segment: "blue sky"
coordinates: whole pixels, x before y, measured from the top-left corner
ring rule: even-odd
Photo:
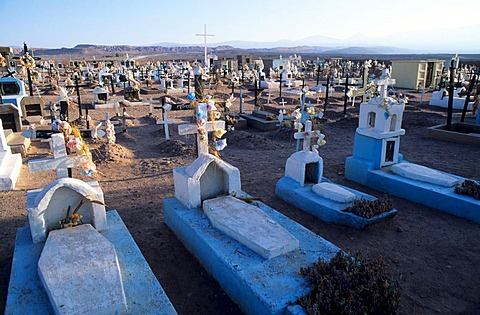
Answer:
[[[2,34],[0,38],[0,46],[14,45],[19,47],[25,41],[32,47],[72,47],[77,44],[134,45],[146,45],[167,42],[202,45],[203,38],[194,35],[203,32],[203,26],[207,23],[207,32],[216,36],[207,38],[210,43],[214,43],[237,40],[269,42],[283,39],[297,40],[316,35],[326,36],[353,43],[360,42],[399,46],[430,47],[442,46],[444,50],[480,50],[479,44],[480,22],[476,22],[480,8],[480,0],[463,0],[459,2],[448,0],[355,0],[289,0],[244,0],[240,1],[200,0],[193,1],[179,0],[39,0],[0,0],[0,19],[2,23]],[[449,47],[449,41],[441,35],[455,38]],[[12,29],[6,32],[6,25],[12,25]],[[467,34],[477,30],[474,34]]]

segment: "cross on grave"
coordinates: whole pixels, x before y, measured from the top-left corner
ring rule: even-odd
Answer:
[[[298,132],[294,133],[294,138],[298,140],[299,142],[302,138],[303,140],[303,152],[307,152],[311,151],[311,141],[314,136],[316,136],[317,132],[316,131],[312,131],[312,123],[309,119],[305,124],[305,127],[304,132]]]
[[[257,105],[258,95],[265,89],[260,87],[257,85],[257,81],[255,77],[254,85],[254,88],[251,88],[247,90],[249,91],[253,91],[254,93],[254,106],[256,107]]]
[[[57,175],[57,179],[62,178],[69,177],[70,173],[68,169],[76,166],[76,162],[74,158],[67,156],[64,137],[62,133],[52,134],[50,141],[50,145],[53,152],[53,158],[45,158],[32,160],[28,161],[28,165],[31,172],[35,172],[51,170],[56,170]]]
[[[284,101],[283,97],[281,102],[278,103],[282,105],[282,107],[285,107],[285,103],[286,105],[287,103],[288,102]]]
[[[281,72],[280,71],[280,76],[279,80],[274,81],[277,82],[279,82],[279,96],[281,99],[282,95],[282,83],[285,82],[286,82],[286,81],[282,79],[282,77],[283,73]]]
[[[80,85],[79,82],[78,75],[75,75],[75,84],[73,85],[66,85],[65,88],[75,88],[77,96],[77,100],[79,111],[79,118],[82,117],[82,113],[81,102],[80,92],[79,88],[82,87],[87,87],[87,85],[85,84]],[[88,114],[88,109],[86,109],[87,111],[87,116]]]
[[[326,84],[321,84],[326,87],[326,91],[324,105],[324,113],[326,113],[326,109],[328,102],[329,93],[330,79],[330,75],[327,76],[327,80]]]
[[[164,127],[165,138],[166,140],[170,140],[169,129],[168,123],[174,123],[174,120],[168,120],[167,116],[167,112],[165,108],[165,97],[163,97],[162,100],[162,104],[161,108],[162,112],[162,116],[163,120],[161,121],[156,121],[156,124],[159,125],[163,125]]]
[[[208,154],[208,132],[211,132],[217,129],[225,129],[225,121],[208,121],[207,116],[208,118],[207,103],[198,103],[196,106],[196,114],[197,124],[183,124],[178,126],[178,131],[179,135],[185,135],[194,134],[196,135],[197,147],[198,152],[197,153],[198,156]]]

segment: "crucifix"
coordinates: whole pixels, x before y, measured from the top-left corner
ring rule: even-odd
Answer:
[[[204,155],[208,154],[208,133],[216,130],[217,129],[225,129],[225,121],[208,121],[207,103],[197,103],[196,106],[196,112],[195,110],[197,120],[196,124],[183,124],[178,126],[178,131],[179,135],[185,135],[194,134],[196,135],[197,151],[197,156]]]
[[[249,91],[253,91],[254,93],[254,106],[256,107],[257,105],[258,95],[265,89],[258,86],[257,85],[257,80],[255,76],[254,87],[255,88],[251,88],[247,90]]]
[[[312,131],[312,122],[309,120],[305,122],[305,125],[304,132],[298,132],[294,133],[294,138],[297,139],[297,147],[300,140],[303,139],[303,151],[305,152],[309,152],[311,148],[311,141],[313,137],[317,136],[317,131]],[[296,148],[296,151],[298,151],[298,148]]]
[[[205,62],[204,66],[206,69],[208,65],[207,60],[207,36],[216,36],[213,34],[207,34],[206,25],[205,23],[204,25],[204,33],[202,34],[194,34],[197,36],[203,36],[204,38],[204,44],[205,48],[204,53],[204,62]]]
[[[328,74],[327,79],[327,80],[326,84],[323,84],[326,88],[325,100],[324,107],[324,113],[326,113],[326,109],[328,102],[329,93],[330,79],[330,74]]]
[[[66,150],[64,137],[62,133],[56,133],[51,135],[51,138],[47,141],[50,141],[50,145],[53,152],[53,158],[48,158],[36,159],[28,161],[28,165],[31,172],[35,172],[51,170],[56,170],[57,175],[57,179],[60,178],[71,177],[71,168],[75,167],[77,163],[75,159],[68,156]]]
[[[356,84],[349,84],[349,75],[347,72],[345,80],[344,102],[344,108],[343,113],[345,118],[347,115],[347,105],[348,99],[347,95],[349,86],[353,86]]]
[[[80,85],[79,83],[78,74],[76,74],[75,77],[75,85],[66,85],[65,88],[75,88],[77,96],[77,100],[79,111],[79,118],[83,116],[82,114],[81,101],[80,92],[79,88],[81,87],[85,87],[88,85],[84,84]]]

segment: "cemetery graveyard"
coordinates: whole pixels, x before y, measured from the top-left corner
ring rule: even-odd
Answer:
[[[480,311],[480,290],[478,286],[480,270],[480,251],[478,223],[390,194],[397,215],[360,229],[323,219],[302,210],[302,200],[293,205],[276,195],[276,185],[285,178],[287,161],[292,155],[312,149],[303,146],[303,137],[296,136],[292,113],[302,105],[301,92],[302,80],[284,74],[282,80],[292,80],[283,86],[281,91],[273,84],[280,76],[261,87],[272,85],[272,90],[257,91],[255,81],[235,87],[229,112],[262,115],[270,126],[263,129],[250,126],[230,130],[223,136],[228,144],[220,153],[220,159],[206,154],[206,149],[196,142],[194,132],[183,126],[196,123],[194,111],[188,106],[180,110],[176,108],[189,103],[185,85],[178,87],[178,80],[154,79],[147,89],[143,81],[139,90],[128,90],[132,99],[127,100],[121,84],[116,87],[116,96],[110,95],[103,101],[96,86],[81,86],[79,92],[82,104],[96,104],[88,110],[91,128],[104,121],[107,113],[115,124],[116,143],[107,146],[105,139],[87,140],[99,173],[97,180],[103,192],[108,219],[124,221],[126,230],[132,237],[175,310],[180,314],[219,314],[266,313],[264,306],[257,306],[247,291],[260,277],[261,292],[276,292],[279,282],[291,283],[291,277],[301,265],[311,263],[321,256],[326,259],[334,255],[337,249],[367,252],[374,256],[381,256],[387,261],[392,275],[398,279],[402,288],[402,313],[475,313]],[[428,105],[427,97],[420,103],[420,91],[402,90],[411,98],[404,108],[401,126],[405,131],[398,149],[405,160],[463,178],[479,180],[478,149],[468,144],[446,142],[426,137],[426,127],[445,123],[447,114],[444,108]],[[313,130],[318,130],[325,136],[326,144],[316,149],[323,162],[323,179],[369,198],[383,198],[383,192],[345,178],[346,158],[354,155],[355,133],[359,125],[361,97],[357,97],[355,106],[344,107],[344,92],[337,83],[329,92],[328,105],[324,101],[326,94],[308,94],[304,100],[305,112],[309,103],[316,113],[323,112],[323,117],[313,115]],[[268,254],[250,249],[250,245],[240,244],[212,226],[205,214],[206,208],[221,208],[232,201],[221,194],[258,198],[261,210],[301,242],[282,253]],[[17,231],[27,224],[28,191],[42,189],[57,179],[55,170],[31,173],[25,161],[51,157],[49,143],[38,139],[31,142],[13,190],[0,191],[1,253],[0,309],[5,309]],[[188,188],[206,195],[192,201],[190,191],[176,192],[188,186],[189,179],[176,179],[180,169],[200,174],[199,185],[212,185],[221,192],[206,192],[198,187]],[[230,96],[233,88],[226,84],[214,87],[205,83],[204,94],[212,95],[217,104],[223,104]],[[285,290],[276,293],[295,300],[299,287],[285,285]],[[312,231],[310,242],[319,242],[308,250],[302,248],[304,229]],[[79,107],[71,101],[68,107],[69,121],[79,118]],[[219,175],[230,187],[218,187],[207,179]],[[277,303],[286,303],[271,308],[277,313],[286,308],[288,301],[272,298]],[[58,95],[42,95],[45,104],[58,102]],[[284,260],[297,256],[309,256],[301,263],[297,261],[289,265]],[[72,173],[74,179],[90,180],[74,167]],[[187,232],[180,232],[188,222],[198,222]],[[309,87],[317,86],[313,75],[305,81]],[[235,283],[236,277],[246,277],[246,286]],[[213,261],[221,256],[228,257],[224,265]],[[469,112],[465,121],[475,124],[475,118]],[[457,121],[462,112],[455,110],[452,116]],[[192,171],[192,166],[205,171],[205,175]],[[265,306],[274,293],[265,293]],[[285,109],[283,122],[278,120],[279,112]],[[212,205],[200,204],[205,199],[210,199]],[[78,99],[74,87],[71,99]],[[44,111],[45,120],[49,120],[48,109]],[[193,91],[193,71],[189,88]],[[231,276],[218,276],[220,271]],[[197,160],[197,151],[203,152]]]

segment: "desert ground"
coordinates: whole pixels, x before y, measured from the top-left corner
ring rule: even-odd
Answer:
[[[341,248],[353,252],[360,251],[374,257],[381,257],[388,263],[391,274],[401,285],[402,314],[480,314],[480,229],[478,224],[401,198],[391,197],[398,214],[393,219],[370,226],[365,231],[325,223],[277,198],[274,193],[275,182],[283,176],[286,159],[296,150],[292,129],[287,128],[266,131],[249,128],[227,132],[228,145],[220,154],[224,160],[240,169],[243,190]],[[127,122],[127,131],[121,126],[116,127],[117,144],[106,148],[105,140],[89,141],[99,172],[98,180],[103,189],[108,210],[117,210],[179,314],[242,314],[241,310],[230,299],[196,259],[189,253],[163,221],[163,199],[174,196],[172,168],[190,164],[196,157],[193,136],[178,136],[176,125],[192,121],[193,110],[169,111],[168,116],[176,122],[170,126],[171,140],[165,142],[163,127],[155,124],[155,119],[149,116],[149,106],[126,107],[129,115],[136,118]],[[407,131],[400,141],[400,150],[405,160],[480,181],[479,147],[436,140],[426,138],[426,127],[446,122],[446,110],[428,105],[429,93],[420,103],[420,94],[413,91],[402,91],[410,97],[403,119],[403,128]],[[336,92],[330,100],[320,126],[327,144],[319,149],[324,162],[324,176],[337,183],[357,189],[380,198],[381,193],[347,180],[344,176],[345,159],[352,154],[354,135],[358,122],[359,105],[348,107],[347,116],[343,115],[342,92]],[[26,191],[43,187],[56,177],[54,171],[31,174],[24,163],[15,191],[0,192],[0,310],[4,310],[6,301],[17,228],[27,225]],[[48,155],[48,144],[35,139],[29,149],[27,159]],[[113,117],[113,109],[96,109],[89,112],[95,122],[104,118],[107,111]],[[292,109],[299,103],[298,98],[285,95],[287,109]],[[253,108],[253,96],[247,94],[243,110],[249,113]],[[230,87],[221,87],[216,91],[205,91],[213,96],[230,93]],[[92,89],[83,89],[82,99],[86,104],[93,98]],[[79,112],[73,104],[69,114],[75,119]],[[45,101],[57,101],[59,96],[47,95]],[[466,122],[474,122],[473,116],[469,112]],[[460,112],[454,112],[454,122],[460,118]],[[239,111],[238,98],[234,103],[234,110]],[[74,177],[84,178],[74,169]],[[164,94],[152,95],[156,101]],[[277,96],[274,91],[273,102],[279,102]],[[161,111],[156,108],[154,115],[160,116]],[[265,91],[260,102],[266,103]],[[150,97],[142,94],[143,100]]]

